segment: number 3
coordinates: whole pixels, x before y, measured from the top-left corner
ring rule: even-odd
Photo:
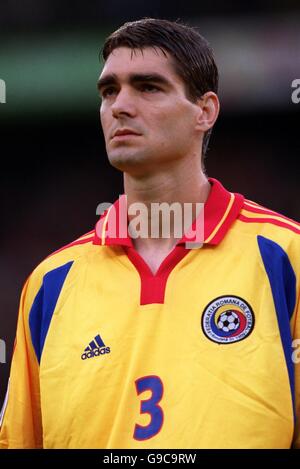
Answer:
[[[138,395],[145,391],[150,390],[152,391],[152,395],[149,399],[141,401],[141,406],[140,410],[141,414],[146,413],[150,414],[151,420],[149,424],[144,426],[137,424],[135,426],[133,438],[137,440],[144,440],[149,439],[155,436],[161,429],[163,424],[164,416],[163,412],[161,408],[158,404],[161,400],[163,395],[163,384],[161,380],[158,376],[146,376],[136,380],[135,383],[136,387],[136,391]]]

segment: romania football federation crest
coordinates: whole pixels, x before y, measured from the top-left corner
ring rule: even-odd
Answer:
[[[202,329],[207,338],[219,344],[227,344],[237,342],[243,340],[252,332],[254,325],[254,316],[252,308],[246,301],[239,297],[231,295],[220,296],[209,303],[205,308],[202,315]]]

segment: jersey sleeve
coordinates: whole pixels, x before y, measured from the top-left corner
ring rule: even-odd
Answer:
[[[34,274],[27,281],[23,289],[21,297],[17,326],[17,330],[8,386],[6,395],[0,416],[0,448],[42,448],[42,428],[40,398],[39,379],[39,364],[32,343],[29,324],[29,315],[32,304],[40,287],[40,283]]]
[[[293,358],[295,374],[295,430],[293,444],[294,448],[300,449],[300,298],[298,298],[296,315],[295,316],[295,321],[293,329],[293,347],[294,349],[293,354]]]

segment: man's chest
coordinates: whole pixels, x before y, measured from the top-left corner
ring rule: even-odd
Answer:
[[[151,394],[161,400],[159,404],[165,416],[160,422],[162,430],[159,434],[151,433],[154,444],[175,444],[172,439],[175,427],[193,421],[196,428],[205,425],[208,419],[224,430],[233,424],[239,432],[246,422],[267,421],[274,413],[270,408],[270,400],[277,396],[271,405],[279,411],[284,402],[289,414],[291,407],[288,375],[273,298],[268,279],[256,258],[237,258],[230,262],[223,262],[207,252],[200,259],[192,252],[193,261],[186,256],[169,274],[163,283],[163,301],[141,304],[141,294],[143,283],[147,285],[147,276],[142,277],[126,258],[107,263],[105,273],[103,266],[92,264],[71,270],[58,299],[48,332],[42,357],[40,378],[44,409],[50,408],[53,399],[65,419],[67,436],[77,408],[81,409],[82,418],[96,424],[99,434],[97,444],[117,446],[123,444],[120,439],[122,434],[128,445],[136,444],[133,436],[137,424],[152,432],[149,421],[140,415],[141,401],[151,402]],[[210,447],[214,444],[209,438],[202,441],[198,433],[188,430],[183,445]],[[163,280],[152,276],[149,280],[153,290],[162,288],[160,284]],[[56,425],[49,412],[45,410],[49,427]],[[98,408],[94,419],[91,415],[90,408]],[[108,444],[105,438],[112,438]]]
[[[130,263],[110,263],[105,272],[97,272],[97,266],[90,265],[83,269],[73,269],[66,281],[58,299],[46,340],[44,352],[44,362],[57,360],[60,353],[64,359],[82,365],[82,361],[92,358],[94,351],[103,348],[102,352],[96,351],[96,356],[103,357],[103,362],[112,361],[112,356],[123,362],[125,356],[129,356],[139,346],[142,351],[151,349],[151,357],[159,356],[163,359],[169,356],[172,361],[176,355],[179,361],[184,357],[203,352],[207,350],[212,360],[223,350],[234,356],[237,351],[250,349],[262,340],[269,341],[279,338],[279,331],[272,293],[267,276],[256,260],[236,259],[234,263],[218,263],[215,257],[213,262],[189,262],[188,257],[164,279],[154,275],[142,277]],[[150,301],[146,304],[141,304],[141,293],[144,288],[148,288]],[[155,296],[156,292],[162,293],[160,302],[151,301],[151,295]],[[110,347],[110,355],[104,351],[104,347]]]

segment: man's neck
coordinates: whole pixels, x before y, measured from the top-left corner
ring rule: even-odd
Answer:
[[[150,208],[157,204],[167,203],[169,206],[176,203],[177,207],[180,206],[184,215],[184,204],[190,204],[189,207],[192,207],[192,219],[194,220],[197,214],[197,204],[206,202],[210,191],[210,185],[202,170],[200,161],[195,164],[193,168],[190,161],[189,167],[184,162],[176,165],[176,168],[169,168],[164,171],[155,172],[142,176],[136,177],[124,172],[124,186],[128,207],[135,203],[143,204],[147,209],[147,215],[142,215],[143,218],[147,217],[148,235],[145,237],[137,237],[133,242],[135,249],[141,253],[159,251],[167,253],[172,249],[178,240],[177,230],[172,215],[169,230],[170,236],[166,237],[163,235],[162,218],[155,222],[153,218],[153,212]],[[158,237],[154,238],[151,234],[151,227],[158,234]],[[129,222],[135,216],[129,214]]]

